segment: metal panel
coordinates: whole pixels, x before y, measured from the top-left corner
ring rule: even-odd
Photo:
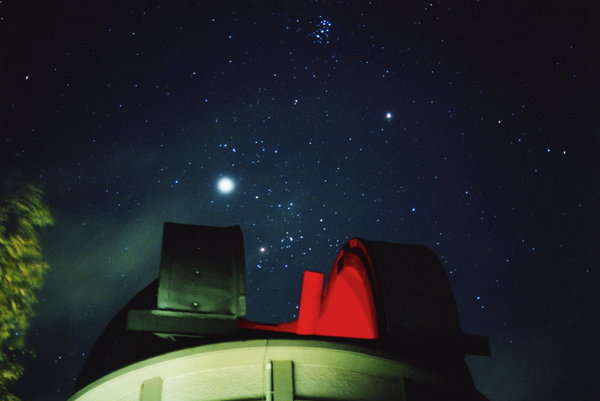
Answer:
[[[242,233],[239,226],[229,227],[214,227],[165,223],[163,233],[158,300],[158,308],[172,310],[241,316],[245,315],[245,266]]]
[[[205,336],[214,335],[220,335],[228,333],[234,333],[237,329],[237,318],[230,315],[202,314],[197,313],[157,310],[130,310],[128,314],[127,327],[128,330],[150,331],[158,334],[177,335]]]
[[[460,332],[460,328],[456,304],[448,278],[443,267],[433,252],[424,246],[389,243],[373,241],[365,241],[376,271],[381,294],[384,298],[384,310],[379,310],[381,322],[387,330],[419,329],[438,330],[448,332]]]

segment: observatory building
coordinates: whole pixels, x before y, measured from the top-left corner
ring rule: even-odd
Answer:
[[[265,324],[244,319],[246,312],[245,267],[242,233],[239,227],[211,227],[165,223],[159,277],[134,297],[110,322],[91,351],[76,384],[76,392],[68,401],[199,401],[236,400],[307,401],[312,400],[483,401],[488,400],[475,387],[464,360],[465,354],[490,355],[488,338],[461,333],[456,304],[447,275],[434,253],[424,246],[389,243],[355,238],[349,240],[339,252],[326,282],[323,273],[304,271],[297,320],[275,324]]]

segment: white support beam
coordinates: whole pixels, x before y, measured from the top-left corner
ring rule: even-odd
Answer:
[[[293,371],[292,360],[274,360],[271,362],[272,366],[272,387],[273,401],[294,401]]]
[[[161,377],[154,377],[143,382],[141,386],[140,395],[140,401],[162,401],[162,389],[163,381]]]

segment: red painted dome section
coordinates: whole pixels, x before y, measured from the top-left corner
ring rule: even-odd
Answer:
[[[298,319],[294,321],[271,325],[257,323],[244,319],[240,319],[239,328],[270,331],[287,332],[303,335],[316,335],[368,339],[378,338],[378,328],[375,304],[373,295],[374,291],[372,282],[373,270],[365,247],[359,239],[352,239],[339,253],[334,264],[324,292],[323,289],[324,273],[304,271],[299,308]]]

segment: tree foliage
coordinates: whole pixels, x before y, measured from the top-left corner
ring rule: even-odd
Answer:
[[[25,336],[30,320],[34,315],[34,308],[37,301],[36,292],[42,285],[43,276],[50,266],[44,260],[39,239],[39,228],[53,224],[53,218],[49,208],[43,203],[43,191],[34,185],[24,185],[14,193],[0,198],[0,401],[17,401],[19,398],[9,392],[9,387],[23,375],[22,357],[30,352],[25,341]]]

